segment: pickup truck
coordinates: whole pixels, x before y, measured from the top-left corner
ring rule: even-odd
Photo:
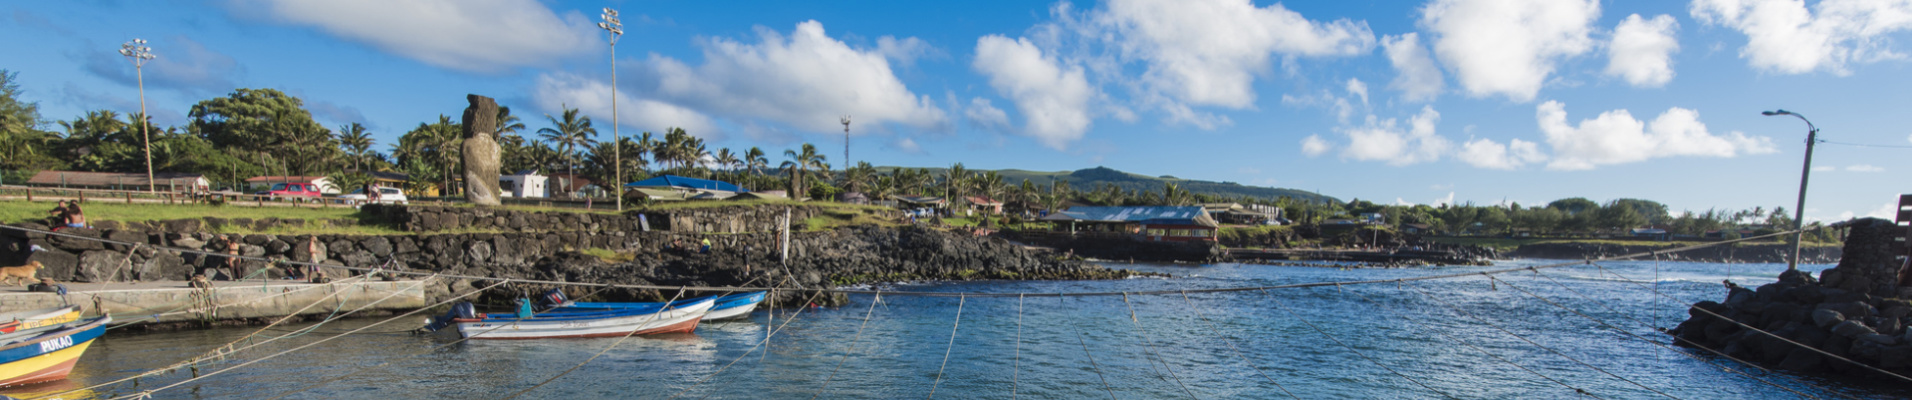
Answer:
[[[269,190],[263,191],[256,193],[258,195],[268,196],[276,198],[286,198],[290,199],[303,198],[316,199],[322,196],[320,189],[316,185],[309,183],[274,183]]]

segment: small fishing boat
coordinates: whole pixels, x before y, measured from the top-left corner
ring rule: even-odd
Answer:
[[[715,303],[712,299],[660,303],[656,306],[539,314],[523,317],[514,313],[475,314],[468,303],[461,303],[446,315],[437,318],[425,329],[435,331],[454,326],[461,337],[473,339],[531,339],[554,338],[615,337],[635,334],[686,333],[694,331],[698,323]]]
[[[21,385],[65,379],[79,358],[94,341],[104,333],[106,326],[111,320],[110,316],[102,316],[95,319],[24,329],[8,335],[0,341],[0,387]]]
[[[0,324],[0,333],[12,333],[22,329],[29,329],[72,322],[78,320],[80,313],[80,306],[61,306],[25,311],[0,313],[0,321],[6,321]]]
[[[766,291],[752,292],[694,298],[685,301],[713,300],[715,304],[703,319],[703,321],[723,320],[747,316],[751,312],[766,298]],[[553,291],[546,294],[544,301],[556,301],[557,306],[549,308],[548,312],[564,313],[581,312],[590,312],[619,309],[655,307],[663,303],[636,302],[632,303],[610,302],[574,302],[566,300],[561,292]]]

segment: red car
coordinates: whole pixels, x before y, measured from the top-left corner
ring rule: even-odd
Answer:
[[[317,185],[309,183],[274,183],[269,190],[256,193],[262,195],[274,197],[302,197],[317,198],[322,196],[321,191]]]

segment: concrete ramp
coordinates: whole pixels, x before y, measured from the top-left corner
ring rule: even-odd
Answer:
[[[0,312],[28,310],[72,304],[83,306],[83,315],[112,314],[117,325],[123,322],[144,323],[201,322],[242,319],[277,318],[296,313],[323,317],[337,310],[341,313],[375,303],[364,311],[383,310],[408,311],[429,305],[426,290],[432,283],[418,280],[383,281],[349,281],[340,283],[314,284],[291,281],[256,281],[214,282],[215,287],[208,289],[191,288],[179,281],[136,283],[66,283],[69,293],[63,297],[54,293],[28,292],[19,287],[0,289]]]

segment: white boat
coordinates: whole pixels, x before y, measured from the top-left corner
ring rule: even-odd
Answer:
[[[715,303],[711,298],[674,304],[669,307],[622,309],[601,312],[553,313],[520,318],[512,314],[489,314],[473,318],[456,318],[451,320],[462,337],[474,339],[530,339],[553,338],[614,337],[634,334],[683,333],[692,332]]]

